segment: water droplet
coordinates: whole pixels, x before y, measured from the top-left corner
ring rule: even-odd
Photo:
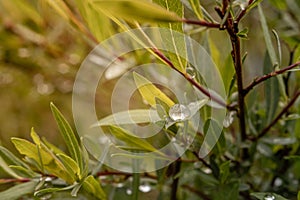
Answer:
[[[227,113],[225,119],[223,121],[223,126],[227,128],[232,124],[234,120],[234,115],[237,113],[234,111],[230,111],[232,112]]]
[[[189,108],[184,105],[180,104],[176,104],[170,108],[169,113],[170,118],[175,121],[183,121],[187,119],[191,114],[190,110],[189,109]]]
[[[264,200],[275,200],[275,196],[271,194],[267,194],[264,196]]]
[[[129,188],[126,189],[126,194],[128,195],[132,195],[132,190]]]
[[[151,186],[147,183],[143,183],[145,184],[141,184],[139,187],[139,190],[142,192],[146,193],[151,191]]]
[[[113,185],[118,188],[123,188],[125,184],[121,182],[117,183],[114,183]]]
[[[192,79],[195,78],[196,74],[195,69],[191,67],[187,67],[186,70],[186,72]]]
[[[278,187],[282,185],[283,184],[283,180],[280,178],[276,178],[274,182],[274,185]]]

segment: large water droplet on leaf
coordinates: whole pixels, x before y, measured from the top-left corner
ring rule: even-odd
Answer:
[[[146,193],[151,191],[151,187],[148,183],[144,183],[140,185],[139,188],[140,191]]]
[[[275,200],[275,196],[271,194],[268,194],[264,196],[264,200]]]
[[[189,118],[191,114],[191,110],[190,112],[189,108],[184,105],[180,104],[176,104],[170,108],[169,113],[170,118],[175,121],[183,121]]]
[[[192,79],[195,78],[196,74],[195,69],[191,67],[187,67],[186,70],[186,72]]]

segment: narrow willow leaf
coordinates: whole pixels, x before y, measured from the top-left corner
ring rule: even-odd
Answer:
[[[41,140],[37,133],[35,131],[33,127],[31,130],[31,138],[33,139],[34,143],[40,147],[41,145]]]
[[[81,1],[83,0],[75,0],[74,2],[80,13],[87,25],[92,34],[96,37],[99,42],[102,41],[107,38],[111,35],[113,34],[112,27],[112,25],[109,18],[103,13],[99,12],[99,10],[96,10],[92,4],[91,5],[91,0]],[[104,28],[99,28],[101,27],[106,27]]]
[[[114,125],[129,124],[146,123],[150,123],[148,122],[154,123],[160,121],[161,121],[161,119],[158,115],[156,110],[146,109],[138,109],[134,110],[131,110],[115,113],[104,118],[100,120],[92,126],[94,127],[99,126]]]
[[[258,5],[258,8],[261,24],[265,40],[266,45],[270,58],[272,64],[275,69],[278,69],[279,65],[280,64],[276,54],[274,46],[273,46],[271,38],[267,24],[263,11],[260,5]],[[281,74],[277,76],[279,83],[280,88],[279,86],[280,91],[286,101],[288,99],[285,90],[284,82]]]
[[[161,37],[163,38],[165,48],[168,49],[168,52],[165,52],[168,56],[170,60],[177,69],[182,72],[186,72],[185,71],[187,65],[187,61],[183,58],[181,56],[185,57],[186,53],[185,38],[183,34],[177,34],[179,33],[183,33],[183,26],[182,22],[177,22],[179,23],[159,23],[159,26],[162,27],[166,28],[170,31],[165,31],[161,33]],[[183,18],[184,14],[184,12],[183,5],[180,0],[154,0],[154,2],[165,8],[169,11],[175,12],[177,15]]]
[[[173,12],[170,12],[163,8],[157,5],[145,0],[93,0],[92,2],[94,7],[109,16],[114,16],[123,19],[131,21],[139,21],[143,22],[145,21],[152,22],[172,22],[181,21],[181,18]]]
[[[266,197],[268,196],[271,198],[269,199],[282,200],[289,200],[277,194],[273,193],[268,193],[260,192],[262,193],[256,192],[253,193],[250,193],[250,195],[258,199],[259,200],[266,200]]]
[[[0,147],[0,157],[2,157],[4,161],[10,165],[13,165],[22,166],[28,169],[30,169],[30,167],[17,157],[7,149],[5,147],[1,146]]]
[[[22,183],[14,186],[4,191],[0,192],[0,194],[1,200],[16,200],[21,198],[28,194],[33,193],[34,189],[37,184],[36,182],[30,181],[31,182]]]
[[[153,84],[151,82],[141,75],[135,72],[133,72],[133,75],[135,83],[141,95],[151,106],[155,106],[156,104],[155,98],[158,98],[164,102],[170,107],[174,105],[175,103],[166,95]]]
[[[19,179],[23,178],[22,177],[18,175],[15,171],[11,169],[8,165],[2,158],[1,156],[0,158],[0,168],[2,168],[6,173],[15,178]]]
[[[77,163],[70,157],[65,154],[57,154],[58,159],[59,158],[66,169],[73,177],[76,181],[76,179],[79,180],[81,179],[80,170],[80,169]]]
[[[266,116],[267,120],[266,123],[268,124],[271,122],[275,115],[276,111],[277,110],[280,98],[279,90],[279,86],[278,79],[274,78],[268,79],[270,80],[265,81],[264,86],[265,84],[265,93],[266,97],[265,101],[266,111]],[[266,74],[272,72],[273,70],[272,64],[268,53],[266,53],[264,63],[264,70],[263,68],[264,74]]]
[[[106,195],[101,186],[99,182],[91,175],[84,180],[82,186],[85,191],[93,195],[99,199],[106,199]]]
[[[36,173],[31,169],[26,168],[22,166],[10,165],[9,168],[10,168],[16,172],[18,174],[23,177],[28,177],[33,178],[38,176],[39,174]]]
[[[47,188],[39,190],[34,193],[34,196],[42,196],[46,194],[51,193],[62,191],[65,191],[73,189],[77,184],[74,184],[66,187],[60,188]]]
[[[220,179],[222,184],[224,184],[230,173],[230,161],[225,161],[227,162],[222,163],[219,168],[220,168]]]
[[[191,6],[192,9],[198,18],[198,19],[203,20],[203,14],[202,12],[200,0],[189,0],[189,2]]]
[[[159,151],[149,143],[147,141],[140,138],[139,138],[126,130],[116,126],[111,125],[106,127],[110,128],[109,129],[110,133],[118,139],[124,142],[130,147],[136,147],[142,149],[146,151],[155,152],[159,153]]]
[[[74,180],[66,170],[60,161],[52,154],[48,152],[43,149],[37,149],[36,145],[26,140],[18,138],[11,138],[12,141],[17,150],[21,153],[20,154],[24,155],[32,159],[41,165],[40,160],[41,159],[42,160],[43,168],[54,175],[64,180],[69,183],[73,183],[75,181]]]
[[[67,121],[61,113],[52,102],[50,105],[50,106],[55,119],[58,125],[60,132],[62,135],[67,146],[69,152],[71,156],[78,164],[80,168],[80,170],[83,170],[83,162],[82,155],[79,143],[71,127]]]

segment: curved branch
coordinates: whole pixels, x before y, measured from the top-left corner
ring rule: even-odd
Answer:
[[[291,65],[281,69],[281,70],[274,71],[268,74],[262,76],[258,78],[256,78],[243,90],[243,94],[244,96],[248,94],[254,87],[264,81],[265,81],[270,78],[284,73],[287,71],[292,69],[300,65],[300,62],[297,62]]]

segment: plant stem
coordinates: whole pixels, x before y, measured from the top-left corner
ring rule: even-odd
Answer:
[[[242,60],[240,43],[240,39],[237,34],[238,32],[238,21],[234,21],[230,13],[224,25],[230,37],[232,48],[232,53],[231,53],[235,69],[237,79],[238,93],[239,120],[241,136],[241,140],[244,141],[247,139],[246,131],[245,114],[245,107],[244,96],[245,98],[243,91],[244,91],[243,86],[243,79],[242,64]],[[223,0],[223,4],[222,13],[223,17],[224,17],[229,5],[227,0]]]
[[[254,138],[249,138],[250,140],[255,141],[262,137],[274,126],[289,109],[295,102],[300,95],[300,91],[299,90],[296,94],[290,101],[282,110],[272,122],[258,134],[258,136]]]
[[[285,72],[294,68],[300,65],[300,62],[297,62],[291,65],[276,71],[270,72],[272,73],[267,74],[255,79],[245,88],[243,92],[245,97],[245,95],[246,95],[257,85],[272,77],[277,76],[277,75],[285,73]]]
[[[179,159],[174,163],[173,167],[174,166],[173,174],[173,179],[174,179],[171,186],[171,191],[170,200],[176,200],[177,198],[177,193],[179,181],[179,180],[178,176],[177,178],[174,178],[180,171],[181,161]]]

